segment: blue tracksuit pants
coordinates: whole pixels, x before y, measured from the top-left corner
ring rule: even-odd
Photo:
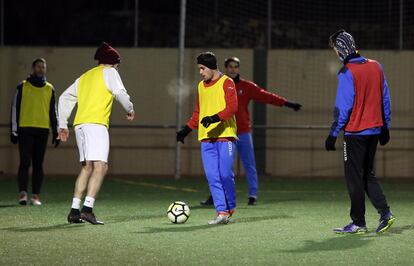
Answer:
[[[255,157],[253,145],[252,136],[250,132],[246,133],[242,133],[238,135],[239,140],[236,142],[237,148],[238,153],[241,160],[246,173],[246,177],[248,184],[249,193],[249,197],[257,197],[258,187],[258,177],[256,167]]]
[[[211,194],[213,198],[215,208],[217,212],[227,212],[236,208],[235,184],[233,168],[235,153],[235,143],[230,141],[218,142],[202,142],[201,145],[202,160],[205,173],[208,181]]]

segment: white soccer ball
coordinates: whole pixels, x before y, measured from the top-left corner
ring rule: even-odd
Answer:
[[[180,224],[185,223],[188,219],[190,215],[190,210],[189,206],[185,203],[180,201],[175,201],[169,206],[167,211],[167,215],[169,219],[172,223]]]

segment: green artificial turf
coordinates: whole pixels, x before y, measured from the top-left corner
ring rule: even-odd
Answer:
[[[214,209],[198,207],[198,202],[208,195],[207,187],[203,180],[178,180],[143,179],[130,181],[110,179],[106,180],[95,206],[96,216],[107,223],[103,226],[94,226],[89,224],[67,225],[66,217],[70,208],[74,180],[49,179],[45,183],[42,196],[43,206],[18,206],[15,180],[0,180],[0,265],[26,265],[30,264],[55,265],[85,264],[104,265],[110,264],[117,265],[276,265],[412,265],[414,258],[414,181],[392,181],[382,182],[384,190],[397,220],[389,232],[376,236],[375,231],[378,221],[378,214],[367,201],[367,225],[370,233],[363,235],[334,235],[331,228],[342,226],[349,222],[349,203],[343,180],[261,180],[260,197],[258,206],[247,206],[246,187],[244,180],[239,181],[237,185],[238,208],[232,224],[211,227],[205,223],[215,215]],[[175,199],[187,202],[191,209],[191,216],[187,223],[180,225],[170,223],[166,215],[166,209]]]

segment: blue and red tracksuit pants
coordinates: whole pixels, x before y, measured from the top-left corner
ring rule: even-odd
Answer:
[[[201,148],[202,160],[204,169],[208,182],[211,194],[213,198],[215,208],[218,213],[223,212],[230,212],[234,210],[236,206],[235,179],[234,178],[233,166],[235,155],[235,143],[230,141],[218,141],[214,142],[201,142]]]

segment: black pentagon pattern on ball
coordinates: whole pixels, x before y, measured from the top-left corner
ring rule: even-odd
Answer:
[[[188,220],[189,216],[185,213],[185,205],[187,205],[177,201],[173,203],[171,207],[168,211],[167,214],[170,213],[174,216],[174,220],[173,223],[178,223],[177,219],[181,216],[184,215]],[[176,215],[173,211],[174,208],[177,208],[177,205],[181,207],[182,209],[180,214],[178,215]],[[177,209],[176,210],[177,212]]]

